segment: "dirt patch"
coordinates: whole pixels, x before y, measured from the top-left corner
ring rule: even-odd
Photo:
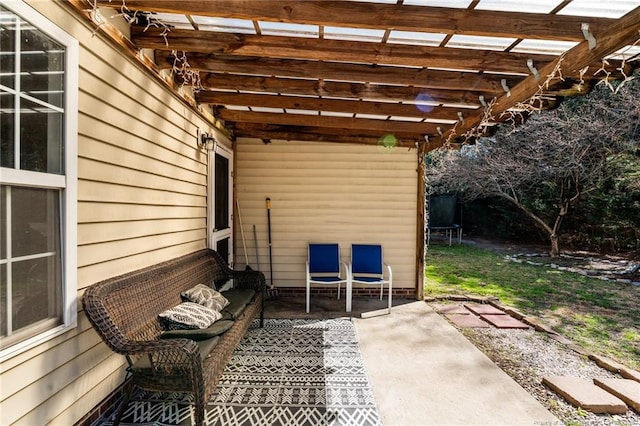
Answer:
[[[615,255],[601,254],[585,251],[565,251],[557,258],[551,258],[548,254],[548,248],[543,246],[529,245],[522,245],[514,243],[503,243],[480,239],[475,239],[471,241],[464,241],[479,247],[503,254],[509,260],[554,268],[560,270],[577,273],[591,277],[629,283],[640,286],[640,261],[632,255]]]

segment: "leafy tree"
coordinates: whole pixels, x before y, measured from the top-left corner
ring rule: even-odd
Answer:
[[[524,212],[549,239],[551,256],[559,256],[559,236],[563,220],[580,200],[590,197],[607,183],[623,182],[628,186],[640,185],[631,171],[631,182],[616,175],[619,170],[636,170],[640,160],[640,81],[636,79],[614,87],[597,86],[589,95],[566,100],[557,109],[534,114],[522,125],[515,127],[502,124],[492,138],[482,138],[474,145],[468,145],[457,151],[444,148],[431,153],[427,175],[428,183],[436,193],[456,193],[466,200],[489,197],[499,197],[508,201]]]

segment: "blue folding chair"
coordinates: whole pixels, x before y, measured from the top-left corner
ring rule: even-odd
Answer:
[[[353,284],[368,285],[380,286],[380,300],[383,300],[384,285],[388,283],[388,308],[390,311],[392,304],[392,270],[390,266],[384,263],[382,246],[378,244],[352,244],[351,249],[351,261],[349,265],[349,277],[347,293],[347,312],[351,312],[351,296]],[[387,279],[384,278],[384,271],[385,267],[387,271]]]
[[[310,309],[310,290],[311,284],[332,285],[337,285],[338,300],[340,297],[340,287],[342,283],[347,283],[348,277],[348,271],[346,263],[340,261],[340,252],[338,244],[328,243],[308,243],[308,258],[306,262],[306,312],[309,313]],[[342,265],[346,274],[341,275],[341,265]]]

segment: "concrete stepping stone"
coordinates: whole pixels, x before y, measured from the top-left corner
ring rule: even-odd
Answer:
[[[640,413],[640,383],[630,379],[613,379],[607,378],[597,379],[597,378],[593,380],[595,384],[610,393],[619,398],[636,411]]]
[[[508,315],[502,314],[484,314],[479,317],[498,328],[501,329],[530,329],[529,325],[526,324]]]
[[[486,322],[481,320],[478,316],[467,314],[446,314],[445,316],[455,324],[460,327],[467,328],[488,328],[491,326]]]
[[[470,314],[472,313],[463,306],[459,304],[443,304],[441,305],[433,305],[434,309],[441,313],[446,314]]]
[[[589,359],[593,360],[597,365],[609,371],[616,373],[620,372],[623,369],[625,369],[625,366],[609,358],[594,354],[589,355]]]
[[[628,409],[626,404],[622,400],[601,388],[597,386],[590,380],[575,377],[563,376],[550,376],[543,378],[543,383],[570,403],[575,406],[594,413],[619,414],[626,413]]]
[[[629,368],[624,367],[620,369],[620,373],[624,378],[636,381],[636,382],[640,382],[640,372],[633,370]]]
[[[474,313],[478,315],[488,314],[497,315],[506,315],[505,312],[491,305],[487,304],[465,304],[464,306],[468,309]]]

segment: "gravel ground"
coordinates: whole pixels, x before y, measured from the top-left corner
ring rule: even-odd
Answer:
[[[526,390],[562,421],[568,425],[602,426],[619,425],[640,425],[640,414],[630,409],[625,415],[597,415],[574,407],[541,383],[544,376],[558,375],[573,376],[587,379],[600,378],[623,378],[606,370],[543,333],[532,330],[496,329],[480,329],[460,328],[462,333]]]

